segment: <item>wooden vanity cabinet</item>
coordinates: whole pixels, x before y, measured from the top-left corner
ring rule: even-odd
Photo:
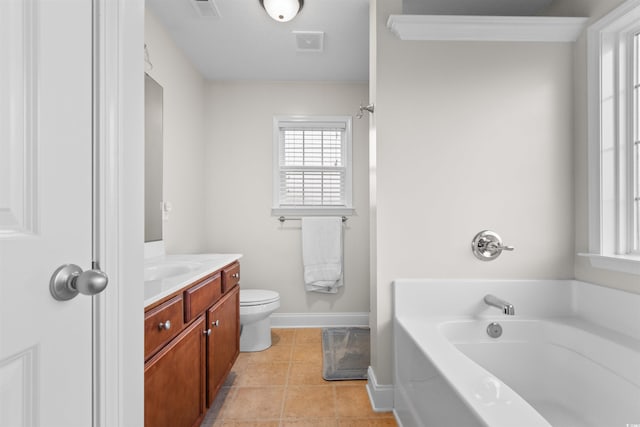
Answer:
[[[145,315],[145,344],[144,348],[145,352],[145,360],[164,346],[164,345],[181,332],[184,326],[183,317],[183,300],[181,294],[144,313]]]
[[[207,311],[207,324],[211,329],[211,333],[208,338],[207,351],[207,359],[209,368],[207,390],[207,406],[211,406],[220,388],[223,384],[239,353],[240,324],[239,319],[239,287],[235,286]]]
[[[193,427],[198,426],[230,371],[239,353],[239,263],[235,262],[175,292],[145,309],[145,427]]]
[[[192,319],[203,313],[213,304],[219,299],[222,293],[221,276],[218,271],[193,285],[184,291],[184,304],[185,312],[184,314],[185,322],[188,322]]]
[[[227,292],[239,283],[240,279],[240,263],[236,262],[226,267],[222,270],[222,292],[225,293]]]
[[[144,380],[145,384],[145,427],[191,427],[199,425],[205,413],[205,385],[203,380],[206,374],[206,359],[205,318],[204,314],[190,325],[158,353],[145,364]]]

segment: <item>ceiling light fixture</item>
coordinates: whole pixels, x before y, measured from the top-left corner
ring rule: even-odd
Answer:
[[[304,0],[259,0],[262,6],[270,17],[279,22],[285,22],[289,21],[295,17],[303,7]]]

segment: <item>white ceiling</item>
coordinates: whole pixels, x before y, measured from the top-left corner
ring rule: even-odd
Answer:
[[[208,80],[290,80],[341,81],[368,81],[369,0],[307,0],[298,16],[288,23],[279,23],[270,18],[257,0],[214,0],[220,14],[220,18],[206,18],[198,16],[190,0],[147,0],[147,5],[152,12],[164,25],[177,45]],[[295,35],[291,31],[324,31],[323,52],[297,52]]]
[[[195,0],[146,0],[147,5],[164,25],[177,45],[208,80],[273,80],[277,81],[300,80],[331,81],[368,81],[369,35],[369,0],[306,0],[302,11],[292,21],[285,23],[276,22],[268,16],[257,0],[201,0],[200,5],[210,2],[217,6],[220,17],[200,17],[192,4]],[[536,15],[547,7],[553,0],[403,0],[403,14],[498,15]],[[297,52],[294,31],[324,32],[323,52]]]

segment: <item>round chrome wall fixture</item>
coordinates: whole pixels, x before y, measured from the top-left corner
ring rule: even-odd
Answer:
[[[503,330],[500,324],[496,322],[493,322],[488,325],[487,330],[487,334],[492,338],[499,338],[502,334]]]
[[[502,240],[499,235],[494,232],[485,229],[477,234],[472,241],[472,251],[474,255],[477,258],[483,261],[488,261],[493,260],[499,256],[504,250],[509,251],[514,251],[514,246],[507,246],[502,244]]]

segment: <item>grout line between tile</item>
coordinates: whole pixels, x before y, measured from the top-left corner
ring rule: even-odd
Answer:
[[[261,387],[273,388],[278,387],[283,388],[283,394],[279,414],[279,418],[260,419],[252,420],[242,420],[251,422],[264,421],[277,422],[278,427],[283,427],[289,418],[285,418],[285,409],[290,390],[294,386],[291,382],[295,363],[310,363],[311,361],[294,361],[295,349],[297,345],[303,345],[316,344],[315,340],[309,340],[308,335],[303,342],[298,342],[297,335],[304,335],[296,329],[293,333],[291,339],[291,344],[285,343],[281,345],[289,345],[289,352],[287,360],[273,361],[266,363],[282,363],[287,362],[286,377],[283,385],[266,385]],[[338,387],[351,386],[358,386],[358,384],[351,384],[331,382],[330,384],[299,384],[295,386],[310,386],[325,387],[330,386],[333,400],[333,415],[326,414],[326,417],[314,417],[313,420],[321,418],[328,420],[334,420],[336,426],[340,426],[342,421],[349,419],[354,420],[358,419],[362,421],[366,419],[376,420],[380,418],[369,418],[368,416],[358,417],[347,417],[343,419],[339,416],[338,405]],[[247,387],[259,387],[248,385],[232,385],[224,403],[220,406],[219,411],[216,415],[215,421],[221,424],[227,421],[239,421],[225,418],[225,409],[230,403],[234,401],[240,389]],[[215,418],[206,416],[205,419],[211,423],[206,425],[203,423],[202,427],[214,427],[211,421]],[[250,355],[245,369],[249,369],[251,364]],[[320,352],[322,342],[320,342]],[[280,355],[286,354],[286,351]]]

